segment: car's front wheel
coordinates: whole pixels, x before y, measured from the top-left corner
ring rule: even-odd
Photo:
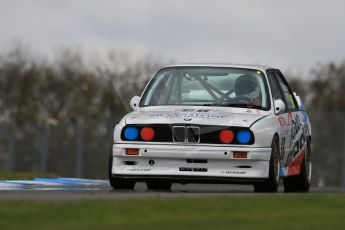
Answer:
[[[279,176],[280,170],[280,159],[279,142],[277,137],[273,137],[275,138],[272,141],[271,147],[272,147],[271,155],[269,165],[269,178],[267,179],[263,182],[254,184],[254,191],[257,192],[277,192],[278,188],[280,175]]]
[[[116,190],[119,189],[134,189],[135,184],[136,182],[132,180],[128,179],[126,179],[115,177],[113,176],[111,170],[112,172],[112,164],[113,162],[112,151],[110,151],[109,158],[108,172],[109,178],[109,182],[112,187]]]
[[[284,187],[284,191],[287,192],[308,192],[310,187],[312,170],[311,155],[311,147],[309,141],[305,149],[305,153],[303,161],[301,167],[301,171],[299,175],[297,176],[293,176],[287,177],[283,179]]]

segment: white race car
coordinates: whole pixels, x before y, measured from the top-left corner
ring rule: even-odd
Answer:
[[[109,162],[109,179],[113,189],[133,189],[136,181],[145,181],[149,189],[170,190],[172,183],[232,183],[253,184],[256,192],[277,192],[279,181],[283,177],[285,192],[301,191],[306,193],[309,189],[311,178],[311,126],[306,112],[299,97],[293,94],[280,70],[264,66],[244,65],[174,65],[161,68],[155,74],[140,97],[136,96],[132,98],[130,104],[134,111],[126,115],[116,126],[114,132],[114,142]]]

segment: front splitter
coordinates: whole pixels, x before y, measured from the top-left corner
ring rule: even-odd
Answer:
[[[248,178],[240,177],[242,178],[236,177],[224,177],[202,176],[193,176],[171,175],[136,175],[116,174],[111,175],[115,178],[127,179],[142,182],[142,181],[167,180],[173,183],[178,183],[185,184],[189,183],[208,184],[253,184],[257,183],[262,182],[268,178]]]

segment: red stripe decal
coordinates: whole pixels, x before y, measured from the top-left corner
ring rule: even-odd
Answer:
[[[287,174],[288,176],[295,175],[299,175],[301,170],[301,165],[304,159],[305,151],[305,149],[307,145],[305,145],[295,159],[288,165],[287,170]]]

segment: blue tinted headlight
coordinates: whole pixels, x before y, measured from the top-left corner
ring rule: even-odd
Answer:
[[[242,130],[237,133],[237,138],[238,142],[242,144],[246,144],[250,142],[251,138],[251,135],[249,131],[245,130]]]
[[[133,127],[127,127],[126,129],[125,127],[124,133],[124,137],[128,140],[134,140],[138,137],[139,133],[137,128]]]

